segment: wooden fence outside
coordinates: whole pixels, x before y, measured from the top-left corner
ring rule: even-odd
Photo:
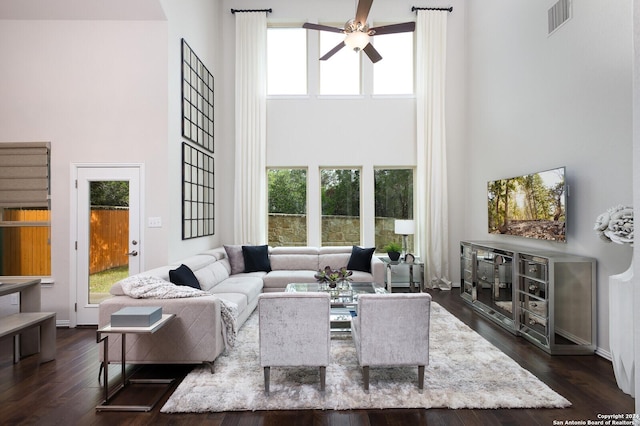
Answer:
[[[0,228],[0,238],[2,250],[2,267],[0,275],[11,276],[51,276],[50,235],[50,228],[46,226],[29,226],[27,227],[6,227]],[[30,210],[6,209],[3,215],[4,221],[31,222],[50,222],[50,210]]]
[[[121,266],[128,265],[129,260],[127,255],[129,246],[129,209],[91,209],[91,229],[90,246],[89,273],[92,274]]]
[[[0,237],[2,252],[2,267],[0,275],[15,276],[31,275],[38,276],[51,276],[50,233],[50,228],[45,226],[34,226],[32,227],[12,227],[0,228]],[[91,274],[128,264],[128,254],[129,213],[128,209],[92,209],[90,218],[92,234],[90,240],[90,254],[89,265]],[[50,222],[50,212],[46,210],[15,210],[7,209],[4,213],[4,220],[8,221],[31,222]]]

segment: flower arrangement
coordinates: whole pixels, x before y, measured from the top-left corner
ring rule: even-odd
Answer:
[[[345,267],[335,270],[333,270],[330,266],[326,266],[324,269],[320,269],[313,277],[320,283],[328,283],[329,287],[335,288],[339,281],[350,281],[353,272],[349,270]]]
[[[634,234],[633,213],[633,208],[629,206],[618,205],[610,208],[608,210],[597,217],[594,229],[602,240],[608,242],[613,242],[619,244],[628,244],[633,245]]]

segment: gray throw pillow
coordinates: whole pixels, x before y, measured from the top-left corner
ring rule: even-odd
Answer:
[[[225,250],[231,267],[231,275],[241,273],[245,271],[244,257],[241,245],[224,245]]]

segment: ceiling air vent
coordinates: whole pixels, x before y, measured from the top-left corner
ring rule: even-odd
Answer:
[[[571,18],[572,14],[572,4],[571,0],[560,0],[552,6],[548,11],[548,34],[550,35],[553,33],[567,21]]]

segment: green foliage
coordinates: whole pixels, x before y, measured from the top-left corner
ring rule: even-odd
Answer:
[[[269,190],[268,195],[268,208],[270,213],[297,214],[305,214],[307,193],[306,170],[302,169],[270,169],[268,172],[268,186]]]
[[[92,206],[129,207],[129,181],[94,181],[90,183],[90,197]]]
[[[375,187],[375,213],[376,217],[390,217],[402,219],[410,219],[413,215],[413,169],[378,169],[374,171]]]
[[[390,242],[383,247],[383,250],[388,253],[391,252],[401,252],[402,250],[402,246],[398,243],[394,242]]]
[[[360,175],[359,170],[353,169],[323,169],[321,172],[321,188],[322,210],[322,215],[360,216]]]

